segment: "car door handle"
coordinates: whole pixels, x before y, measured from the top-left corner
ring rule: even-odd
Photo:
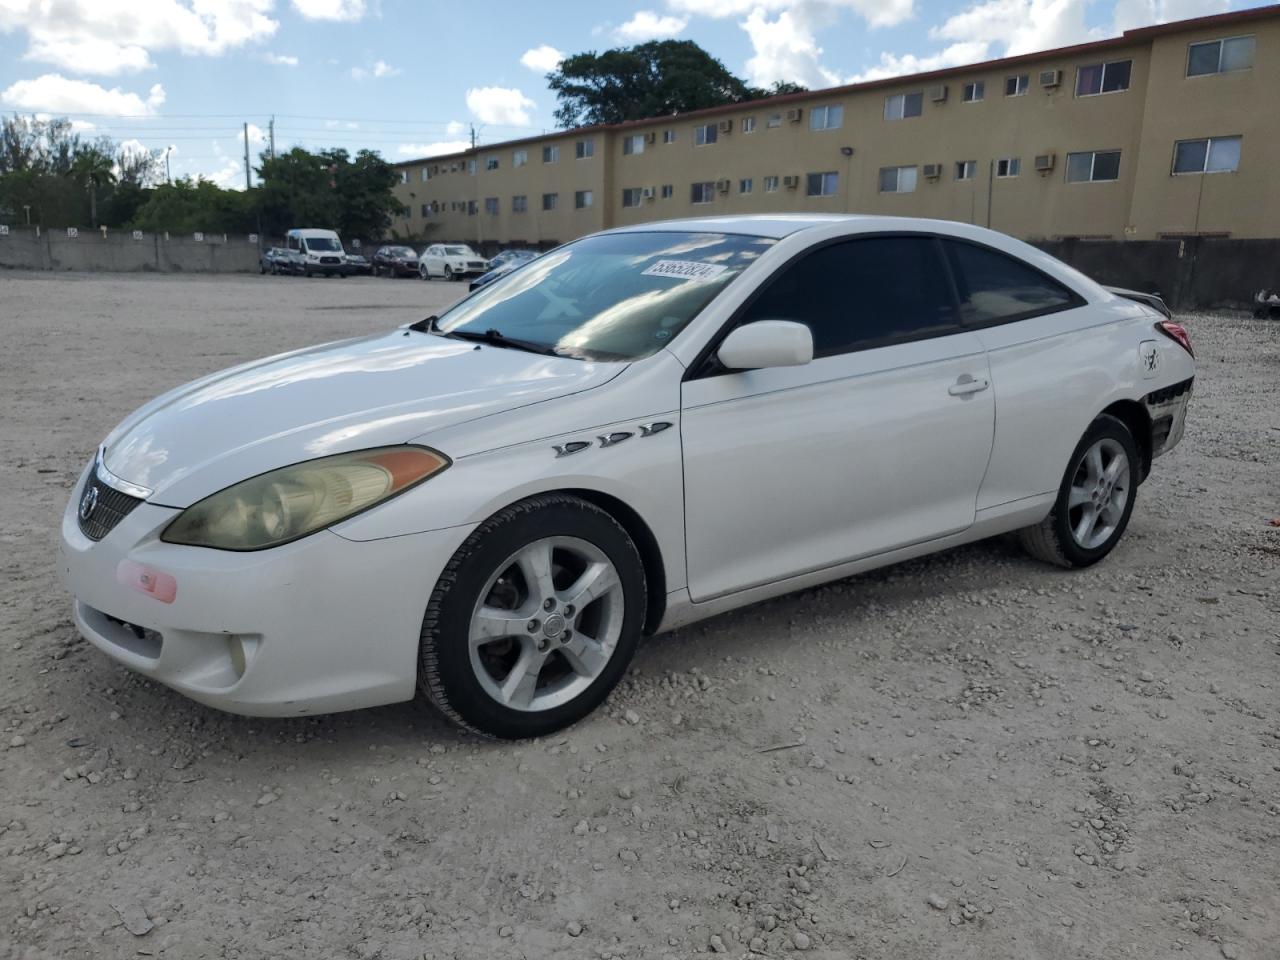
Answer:
[[[976,379],[968,374],[964,374],[952,385],[948,389],[948,393],[952,396],[961,397],[971,395],[986,390],[989,386],[989,381],[985,379]]]

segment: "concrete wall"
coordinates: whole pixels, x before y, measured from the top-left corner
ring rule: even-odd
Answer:
[[[109,231],[105,238],[98,231],[82,230],[76,238],[69,238],[65,230],[43,230],[11,227],[7,236],[0,236],[0,267],[43,270],[198,272],[249,272],[258,270],[258,244],[243,236],[204,234],[203,242],[192,237],[145,233],[136,241],[130,232]]]
[[[1262,289],[1280,290],[1280,239],[1193,238],[1146,241],[1040,241],[1036,245],[1101,283],[1161,294],[1172,308],[1181,310],[1215,308],[1251,308],[1254,294]]]

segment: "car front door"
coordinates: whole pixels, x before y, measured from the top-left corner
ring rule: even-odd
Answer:
[[[681,390],[689,591],[696,602],[960,532],[974,523],[976,498],[992,448],[994,405],[986,357],[977,335],[961,328],[937,239],[922,235],[886,235],[842,240],[808,252],[779,270],[746,305],[735,324],[767,319],[800,321],[811,327],[815,348],[813,362],[800,366],[741,371],[717,369],[714,362],[691,370]]]
[[[427,249],[424,259],[428,275],[432,276],[443,274],[443,267],[442,260],[443,248],[437,245],[433,245]]]

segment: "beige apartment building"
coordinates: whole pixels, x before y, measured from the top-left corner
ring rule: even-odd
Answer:
[[[1280,238],[1280,5],[1126,31],[1122,37],[968,66],[614,125],[580,128],[396,165],[406,215],[392,226],[399,235],[485,244],[546,246],[608,227],[687,216],[777,212],[847,212],[944,218],[983,225],[1026,239],[1153,239],[1186,235]]]

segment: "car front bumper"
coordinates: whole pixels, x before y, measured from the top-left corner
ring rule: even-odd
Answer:
[[[126,666],[204,704],[241,715],[290,716],[335,712],[407,700],[414,697],[419,636],[426,603],[440,573],[471,528],[462,527],[369,541],[353,541],[326,530],[274,549],[243,553],[167,544],[158,538],[178,510],[143,502],[97,543],[81,533],[76,511],[87,470],[69,503],[61,525],[61,571],[74,598],[73,616],[80,633],[99,650]]]

